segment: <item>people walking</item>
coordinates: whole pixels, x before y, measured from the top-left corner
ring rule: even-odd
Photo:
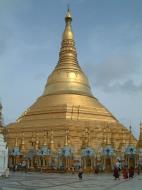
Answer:
[[[116,166],[114,166],[113,177],[114,175],[116,181],[116,179],[120,179],[119,176],[120,176],[119,172],[119,168]]]
[[[78,176],[80,180],[82,180],[83,172],[82,168],[80,168],[79,171]]]
[[[128,179],[128,168],[126,167],[124,167],[122,171],[123,177],[124,179]]]
[[[137,174],[140,175],[140,167],[138,165],[136,172],[137,170]]]
[[[131,166],[129,169],[129,179],[134,177],[134,168]]]

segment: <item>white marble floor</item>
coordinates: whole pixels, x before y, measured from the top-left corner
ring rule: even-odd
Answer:
[[[90,175],[83,175],[83,179],[79,181],[77,174],[71,175],[73,174],[60,174],[30,173],[26,173],[16,172],[11,174],[9,178],[0,177],[0,190],[52,190],[141,190],[142,188],[142,174],[138,176],[136,175],[133,179],[129,180],[125,180],[121,178],[120,180],[114,180],[112,176],[113,175],[101,174],[97,176],[92,174]]]

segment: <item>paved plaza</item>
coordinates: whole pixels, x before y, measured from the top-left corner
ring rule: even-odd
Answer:
[[[88,175],[87,174],[83,175],[83,180],[79,180],[77,174],[71,175],[73,174],[62,174],[32,173],[26,173],[16,172],[11,174],[9,178],[0,177],[0,190],[52,190],[141,190],[142,188],[142,175],[137,176],[136,175],[134,179],[129,180],[125,180],[121,178],[120,180],[114,180],[111,174],[101,174],[97,176],[92,174]]]

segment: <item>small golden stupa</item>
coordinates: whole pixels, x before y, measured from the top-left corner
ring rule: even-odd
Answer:
[[[48,78],[43,94],[37,99],[35,103],[28,108],[17,120],[16,122],[8,125],[7,132],[7,141],[10,150],[15,146],[15,138],[19,138],[20,146],[25,153],[34,145],[37,149],[45,144],[53,150],[53,152],[57,152],[61,148],[65,146],[71,146],[74,151],[74,156],[78,157],[82,148],[86,146],[90,146],[96,150],[106,145],[110,145],[116,149],[121,148],[121,145],[128,145],[130,137],[131,135],[131,144],[136,145],[137,142],[133,135],[101,104],[97,98],[93,96],[87,77],[82,70],[77,59],[77,52],[75,46],[74,34],[73,34],[71,25],[72,17],[69,9],[65,18],[65,29],[63,33],[60,52],[59,55],[59,60],[53,71]]]

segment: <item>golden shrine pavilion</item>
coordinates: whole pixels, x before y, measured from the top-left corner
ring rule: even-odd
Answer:
[[[131,147],[134,154],[136,154],[135,149],[137,141],[129,130],[122,125],[99,101],[96,97],[93,96],[87,77],[82,70],[77,59],[77,52],[75,46],[74,34],[73,34],[71,25],[72,19],[70,10],[68,10],[65,19],[65,23],[66,23],[62,38],[61,46],[59,56],[59,60],[53,71],[49,76],[43,94],[19,117],[15,123],[12,123],[7,126],[7,135],[6,137],[9,149],[9,167],[11,167],[15,164],[24,160],[28,162],[28,168],[34,169],[39,168],[52,169],[57,170],[64,169],[68,170],[71,166],[78,167],[83,167],[84,170],[92,170],[98,164],[104,170],[110,170],[115,162],[118,158],[130,164],[136,165],[137,155],[133,160],[125,156],[125,150]]]

